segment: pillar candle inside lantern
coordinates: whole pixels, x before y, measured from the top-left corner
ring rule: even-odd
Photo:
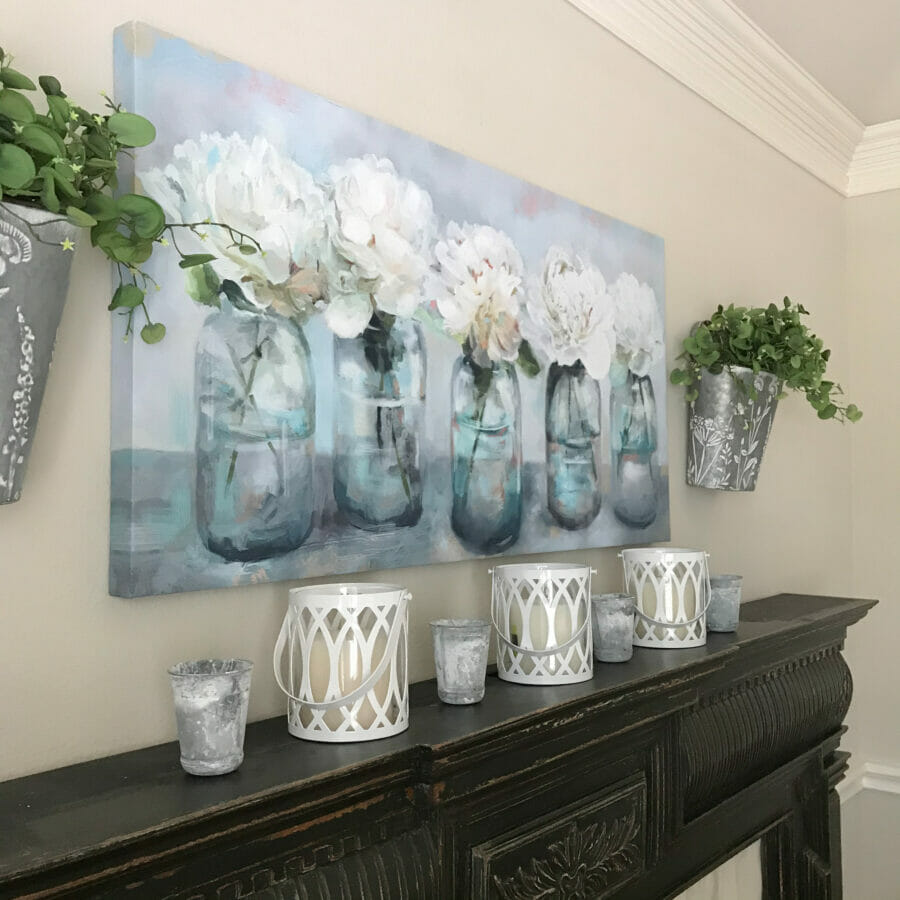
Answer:
[[[554,592],[550,573],[542,571],[538,593],[533,599],[530,614],[528,618],[529,630],[527,641],[522,644],[529,649],[542,650],[562,644],[570,640],[573,634],[572,617],[564,599]],[[549,673],[554,673],[559,669],[560,661],[554,655],[544,658],[544,670]]]
[[[706,554],[691,550],[656,550],[652,548],[641,548],[622,552],[626,589],[636,597],[635,641],[638,646],[699,646],[705,643],[704,613],[707,601]]]
[[[407,663],[408,592],[393,585],[363,585],[343,584],[309,588],[292,589],[291,604],[276,645],[276,681],[289,698],[288,727],[292,735],[309,739],[338,742],[373,739],[402,731],[408,726]],[[287,688],[283,679],[285,661],[289,667]]]
[[[356,630],[351,628],[346,634],[340,646],[338,661],[339,696],[347,696],[359,688],[370,674],[372,670],[367,670],[364,663],[365,657],[364,648]],[[371,727],[375,719],[375,712],[371,703],[364,699],[354,717],[358,726],[365,729]],[[355,617],[359,614],[357,610],[347,614]],[[375,664],[375,656],[371,663]],[[370,690],[375,691],[375,685]]]
[[[365,649],[357,629],[365,623],[354,621],[365,611],[344,606],[335,610],[327,617],[328,639],[322,629],[317,630],[313,639],[308,665],[311,696],[317,702],[336,699],[348,695],[359,688],[372,671],[365,666]],[[354,718],[360,728],[370,728],[375,719],[375,712],[371,704],[364,700]],[[374,659],[380,659],[379,653],[385,652],[385,639],[381,638],[380,643],[376,640]],[[337,723],[340,719],[339,711],[333,710],[326,713],[326,721]],[[386,688],[384,677],[372,690],[380,690],[383,699]],[[337,656],[333,670],[332,666],[332,652]]]

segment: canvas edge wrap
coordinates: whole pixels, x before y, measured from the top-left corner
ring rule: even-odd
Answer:
[[[108,588],[110,595],[129,598],[139,596],[116,583],[113,564],[114,527],[112,516],[113,491],[112,480],[112,460],[114,452],[129,456],[129,475],[134,471],[131,459],[134,450],[133,431],[133,416],[129,413],[133,400],[133,363],[136,341],[135,334],[126,343],[116,334],[117,318],[113,315],[110,358],[110,444],[109,456],[110,470],[110,514]],[[149,26],[133,21],[118,26],[113,32],[114,97],[129,110],[135,109],[136,90],[135,56],[128,48],[129,42],[135,45],[138,32],[149,31]],[[134,188],[134,169],[132,160],[122,155],[119,172],[123,176],[120,183],[130,189]],[[127,584],[130,588],[135,584],[132,554],[128,553]],[[128,435],[127,448],[113,449],[116,434]],[[134,505],[133,478],[129,476],[128,504]],[[111,282],[116,273],[116,265],[110,262]],[[127,417],[115,412],[127,407],[129,411]],[[121,365],[117,365],[117,360],[122,360]]]

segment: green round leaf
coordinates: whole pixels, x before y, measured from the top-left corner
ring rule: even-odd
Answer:
[[[157,343],[163,339],[166,333],[166,327],[161,323],[146,324],[141,330],[141,336],[145,343],[149,344],[153,344]]]
[[[87,159],[85,165],[87,169],[102,170],[106,171],[117,169],[117,163],[113,160],[92,157]]]
[[[66,152],[64,143],[56,133],[39,124],[29,124],[24,126],[17,138],[19,144],[35,151],[51,157],[64,156]]]
[[[98,131],[89,130],[85,132],[83,140],[87,151],[92,154],[94,158],[105,160],[115,163],[116,159],[116,151],[109,139]]]
[[[165,225],[165,216],[163,210],[157,202],[148,197],[135,194],[125,194],[118,198],[116,202],[119,213],[130,221],[135,232],[139,237],[153,240],[161,234]]]
[[[70,222],[80,227],[92,227],[97,224],[97,220],[92,216],[84,211],[73,206],[68,206],[66,212]]]
[[[0,81],[5,87],[23,90],[35,90],[35,85],[31,79],[14,69],[7,67],[0,70]]]
[[[143,290],[132,284],[121,284],[114,293],[112,300],[107,309],[112,310],[120,308],[127,308],[132,309],[140,305],[144,300],[145,294]]]
[[[35,113],[34,108],[29,99],[22,94],[10,89],[0,90],[0,113],[21,124],[28,124],[34,121]]]
[[[118,211],[115,200],[105,194],[97,193],[89,196],[85,203],[84,210],[99,222],[111,220],[118,217]]]
[[[251,244],[244,243],[239,245],[239,250],[241,254],[249,256],[254,254],[257,252],[257,248]]]
[[[109,129],[123,146],[141,147],[151,143],[155,139],[156,131],[152,123],[143,117],[133,113],[123,112],[118,112],[111,115],[107,122]]]
[[[57,96],[64,97],[60,83],[54,76],[41,75],[38,80],[40,87],[47,96]]]
[[[139,266],[148,260],[152,254],[153,250],[153,241],[145,239],[133,240],[133,248],[131,258],[131,264],[135,266]]]
[[[95,226],[92,230],[92,242],[114,261],[123,263],[130,266],[133,262],[134,252],[133,242],[128,238],[112,228],[108,230]],[[105,225],[116,223],[101,223]]]
[[[182,269],[187,269],[205,264],[215,260],[217,258],[212,254],[203,253],[199,254],[185,254],[178,264]]]
[[[54,167],[48,168],[55,180],[57,189],[63,194],[72,200],[81,200],[81,195],[73,185],[72,181],[74,174],[68,165],[60,165],[59,168]]]
[[[47,101],[49,114],[57,128],[64,130],[67,126],[69,110],[67,101],[60,95],[47,95]]]
[[[36,174],[34,163],[29,154],[18,146],[3,143],[0,147],[0,186],[15,190],[22,189],[34,179]]]
[[[50,172],[44,167],[39,171],[42,177],[41,202],[48,211],[56,213],[60,211],[61,205],[57,197],[55,190],[55,181]]]

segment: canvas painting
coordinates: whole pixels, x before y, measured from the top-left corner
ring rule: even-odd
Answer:
[[[509,554],[529,554],[665,540],[669,538],[664,333],[664,250],[661,238],[270,76],[139,24],[115,32],[116,98],[157,125],[157,140],[135,155],[136,188],[160,201],[170,221],[191,223],[171,233],[178,251],[155,253],[148,270],[160,286],[147,309],[168,328],[164,339],[151,347],[114,329],[110,592],[138,596]],[[178,253],[209,255],[206,264],[180,269]],[[236,233],[251,235],[264,252],[253,252]]]

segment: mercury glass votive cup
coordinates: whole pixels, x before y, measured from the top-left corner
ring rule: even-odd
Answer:
[[[624,662],[632,659],[635,606],[634,599],[631,595],[618,593],[596,595],[591,598],[593,651],[596,659],[602,662]]]
[[[442,619],[430,623],[433,639],[439,700],[448,704],[461,705],[478,703],[484,698],[486,669],[491,629],[491,625],[488,621],[473,619]]]
[[[707,631],[712,632],[732,632],[736,630],[739,620],[739,611],[741,598],[742,576],[732,574],[710,575],[710,584],[711,590],[709,606],[707,612]]]
[[[243,659],[206,659],[178,663],[168,670],[172,685],[182,768],[190,774],[206,776],[226,774],[238,768],[243,760],[243,747],[253,662]]]

